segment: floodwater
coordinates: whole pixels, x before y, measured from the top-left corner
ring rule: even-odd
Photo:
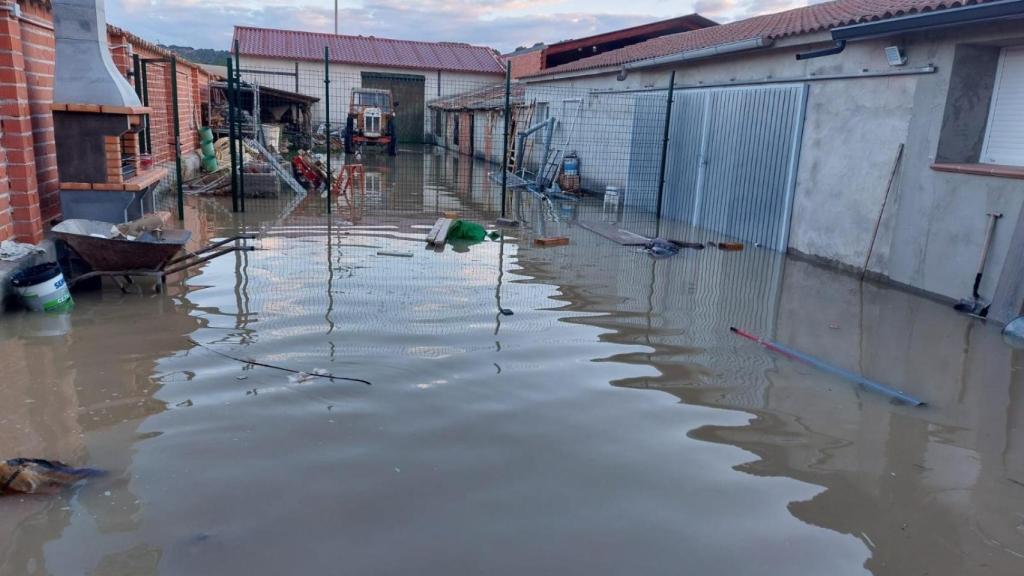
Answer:
[[[328,218],[323,199],[249,199],[245,215],[231,215],[226,199],[189,198],[187,222],[199,245],[242,227],[264,231],[259,251],[222,257],[171,282],[167,295],[78,292],[74,313],[63,319],[13,313],[0,318],[0,457],[46,457],[110,471],[59,496],[0,497],[0,575],[391,574],[1014,575],[1024,571],[1024,355],[1003,345],[998,330],[953,312],[946,305],[752,248],[742,252],[688,251],[664,261],[618,245],[570,223],[622,217],[598,205],[547,213],[528,201],[524,213],[532,226],[494,241],[437,252],[425,250],[420,239],[441,210],[492,222],[499,204],[486,180],[487,167],[449,155],[405,151],[395,160],[368,158],[367,192],[354,201],[338,200]],[[926,399],[925,408],[902,406],[729,334],[734,324]],[[364,379],[373,385],[300,376],[225,358],[223,354],[290,369]],[[546,233],[566,232],[570,246],[537,249],[530,241],[543,222]],[[377,255],[381,250],[411,252],[412,258]]]

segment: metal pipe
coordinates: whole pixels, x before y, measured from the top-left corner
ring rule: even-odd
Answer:
[[[675,76],[676,72],[673,69],[670,74],[670,79],[667,95],[663,137],[660,161],[656,211],[656,226],[660,229],[660,221],[662,214],[662,204],[665,181],[667,158],[667,153],[669,142],[670,133],[671,115],[673,103]]]
[[[674,86],[675,89],[726,88],[731,87],[740,88],[750,86],[835,80],[859,79],[864,78],[882,78],[899,76],[918,75],[936,73],[937,67],[930,65],[921,67],[896,70],[840,74],[812,74],[796,77],[785,77],[723,83],[712,83],[682,84]],[[593,90],[588,94],[595,95],[643,93],[658,92],[667,88],[638,88],[636,89],[612,90]]]
[[[184,201],[182,165],[181,156],[180,121],[178,99],[179,95],[178,91],[177,72],[177,56],[172,56],[170,61],[171,69],[171,85],[172,99],[173,129],[175,153],[176,183],[178,218],[180,220],[184,220]]]
[[[554,128],[556,121],[554,117],[550,117],[546,122],[548,124],[545,135],[544,146],[544,152],[541,163],[538,168],[536,183],[538,187],[547,188],[551,184],[544,181],[550,154],[551,144],[553,137]]]
[[[246,208],[245,203],[245,180],[244,176],[245,154],[243,116],[241,107],[242,101],[242,92],[241,88],[242,84],[241,73],[239,41],[235,38],[234,45],[235,71],[236,119],[238,122],[238,139],[239,153],[238,160],[239,164],[238,191],[239,207],[241,212],[245,212]]]
[[[326,45],[324,48],[324,84],[325,106],[326,161],[326,189],[327,213],[330,214],[332,209],[331,202],[332,176],[331,155],[331,132],[330,109],[330,98],[329,57],[329,49]]]
[[[505,73],[505,84],[503,146],[502,163],[501,200],[501,217],[506,218],[507,181],[508,165],[508,145],[510,118],[510,101],[511,79],[511,63],[507,61]]]
[[[758,337],[743,330],[730,326],[730,331],[742,337],[752,341],[767,349],[779,353],[792,359],[800,361],[832,374],[861,385],[867,388],[882,394],[902,401],[914,406],[925,406],[925,402],[919,399],[869,379],[865,377],[832,365],[812,356],[803,353],[778,343]]]
[[[234,76],[233,61],[230,56],[226,59],[227,71],[227,82],[226,97],[228,104],[228,118],[231,184],[232,212],[239,212],[238,193],[238,164],[236,138],[237,138],[235,119],[236,111],[234,105]]]

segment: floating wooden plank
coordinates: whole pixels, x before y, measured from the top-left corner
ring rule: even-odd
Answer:
[[[644,246],[649,242],[648,238],[620,228],[614,225],[606,223],[590,222],[579,222],[578,224],[585,229],[624,246]]]
[[[447,238],[448,232],[453,220],[446,218],[439,218],[428,233],[425,240],[430,244],[444,244]]]
[[[412,258],[413,254],[409,252],[387,251],[378,251],[377,254],[379,256],[388,256],[395,257]]]
[[[557,237],[537,238],[533,241],[536,246],[550,247],[566,245],[570,244],[570,239],[565,236],[555,236]]]

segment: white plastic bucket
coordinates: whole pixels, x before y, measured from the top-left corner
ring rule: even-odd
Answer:
[[[12,279],[12,284],[27,308],[34,311],[53,312],[64,312],[73,307],[73,301],[58,263],[52,262],[29,267],[16,273]]]
[[[604,203],[607,205],[613,205],[618,206],[620,197],[619,193],[619,189],[615,186],[606,186],[604,197]]]

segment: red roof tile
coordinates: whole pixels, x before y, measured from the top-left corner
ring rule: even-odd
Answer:
[[[770,40],[824,31],[835,27],[966,5],[984,3],[992,0],[836,0],[781,12],[754,17],[725,24],[661,37],[540,71],[525,77],[531,77],[608,67],[704,48],[758,38]]]
[[[328,46],[331,62],[385,67],[503,74],[503,68],[494,51],[489,48],[449,42],[434,43],[361,36],[351,36],[309,32],[235,26],[234,38],[239,42],[240,54],[251,56],[292,60],[322,60],[324,47]]]

